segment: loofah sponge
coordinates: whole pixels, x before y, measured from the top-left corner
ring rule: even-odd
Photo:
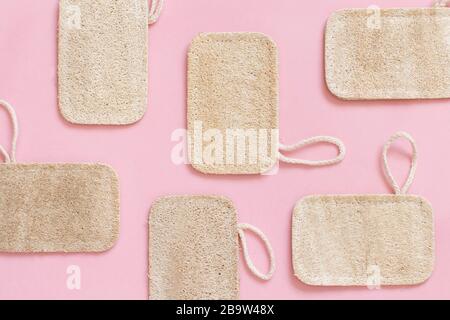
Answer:
[[[162,0],[153,0],[149,16],[148,0],[60,0],[58,59],[59,104],[61,113],[66,120],[75,124],[120,125],[130,124],[136,122],[142,118],[147,108],[148,74],[148,24],[154,23],[161,10]]]
[[[448,67],[450,63],[450,53],[448,40],[450,25],[450,8],[396,9],[376,9],[348,9],[337,11],[329,18],[326,29],[325,51],[326,69],[326,80],[328,87],[333,94],[340,98],[350,100],[393,99],[427,99],[450,98],[450,71]]]
[[[195,169],[205,174],[263,174],[271,170],[280,160],[287,163],[311,166],[322,166],[336,164],[343,160],[345,155],[345,148],[342,142],[332,137],[320,136],[304,140],[292,145],[286,146],[279,143],[278,68],[277,46],[268,36],[258,33],[204,33],[193,39],[188,56],[188,126],[190,162]],[[295,159],[284,156],[280,151],[291,151],[308,145],[325,142],[338,146],[339,154],[335,159],[314,161]]]
[[[109,250],[115,243],[119,234],[119,196],[118,179],[116,173],[108,166],[97,164],[17,164],[15,156],[18,127],[15,113],[11,106],[4,101],[0,101],[0,106],[5,107],[13,119],[14,133],[10,155],[0,144],[0,152],[4,158],[6,163],[0,165],[0,240],[0,252],[99,252]]]
[[[239,282],[238,269],[239,247],[238,238],[241,239],[244,258],[251,272],[257,277],[263,280],[269,280],[275,271],[274,256],[273,251],[266,237],[259,229],[247,224],[237,224],[236,211],[232,202],[224,197],[216,196],[203,196],[172,196],[161,198],[154,203],[150,211],[149,226],[149,280],[150,298],[157,300],[227,300],[239,298]],[[251,260],[249,255],[244,230],[252,231],[265,243],[271,263],[270,270],[266,274],[259,272]]]
[[[312,196],[299,201],[294,210],[292,225],[292,254],[295,275],[306,284],[320,286],[413,285],[426,281],[431,275],[434,265],[434,228],[432,208],[425,199],[405,194],[413,180],[415,171],[416,151],[414,151],[413,162],[410,175],[405,186],[401,189],[394,181],[385,161],[386,174],[396,193],[395,195]],[[386,161],[387,149],[394,140],[400,137],[405,137],[415,145],[411,137],[403,132],[393,136],[385,148],[384,157]]]
[[[173,299],[177,300],[204,299],[237,299],[239,294],[238,263],[238,242],[236,213],[232,203],[228,200],[220,197],[209,197],[205,196],[191,197],[179,197],[175,196],[161,199],[153,204],[150,214],[150,224],[149,228],[150,240],[149,258],[150,262],[150,296],[156,300]]]
[[[119,234],[119,196],[117,176],[112,169],[104,165],[62,164],[0,164],[0,175],[2,182],[0,186],[0,252],[100,252],[108,250],[115,244]]]

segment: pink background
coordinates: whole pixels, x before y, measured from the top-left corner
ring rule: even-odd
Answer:
[[[14,105],[18,113],[21,129],[17,155],[19,162],[101,162],[111,164],[119,174],[121,185],[121,230],[119,242],[110,252],[98,255],[0,255],[0,298],[77,299],[147,299],[147,224],[149,207],[157,197],[170,194],[224,194],[234,201],[241,221],[251,223],[261,228],[271,240],[276,254],[278,269],[272,281],[264,283],[255,279],[241,261],[241,299],[309,299],[450,298],[450,216],[449,212],[450,112],[448,101],[346,102],[334,98],[325,87],[323,69],[323,32],[327,17],[335,10],[347,7],[365,7],[375,4],[381,7],[430,6],[432,0],[317,0],[313,1],[279,0],[169,0],[159,22],[150,28],[149,109],[144,119],[136,125],[122,128],[74,126],[64,121],[57,111],[57,0],[1,0],[0,5],[0,97]],[[280,127],[283,142],[290,143],[314,135],[336,135],[346,143],[348,154],[344,162],[337,166],[315,169],[283,165],[276,176],[222,177],[201,175],[186,165],[175,166],[171,160],[171,150],[176,144],[170,140],[173,130],[186,127],[186,50],[192,38],[199,32],[217,32],[221,31],[256,31],[265,33],[274,39],[279,48],[280,72]],[[419,168],[410,193],[422,195],[434,205],[436,226],[436,267],[432,278],[421,286],[405,288],[387,288],[371,291],[366,288],[315,288],[304,285],[292,275],[290,230],[292,209],[298,199],[310,194],[383,193],[391,192],[382,175],[380,156],[382,146],[391,134],[400,130],[409,131],[415,138],[419,147]],[[405,177],[409,163],[405,153],[411,151],[407,144],[400,143],[390,156],[396,176]],[[70,265],[80,265],[82,273],[82,287],[79,292],[66,289],[66,268]],[[251,253],[261,269],[267,267],[267,259],[260,243],[251,238]],[[334,155],[331,147],[316,147],[296,153],[305,157],[315,158]],[[5,113],[0,111],[0,141],[9,147],[10,127]]]

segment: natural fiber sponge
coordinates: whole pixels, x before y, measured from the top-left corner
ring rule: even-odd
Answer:
[[[339,98],[351,100],[392,99],[421,99],[450,98],[450,44],[448,40],[450,33],[450,9],[446,8],[422,9],[349,9],[337,11],[329,18],[326,30],[325,50],[326,66],[326,81],[331,92]]]
[[[117,240],[119,232],[119,196],[117,176],[111,168],[103,165],[59,164],[0,164],[0,236],[0,252],[23,253],[40,252],[98,252],[105,251],[111,248]]]
[[[188,56],[188,128],[191,165],[201,172],[211,174],[259,174],[269,170],[278,162],[278,79],[277,50],[274,42],[265,35],[256,33],[207,33],[198,35],[192,42]]]
[[[292,225],[292,250],[295,275],[306,284],[320,286],[366,286],[374,281],[382,285],[414,285],[426,281],[431,275],[434,264],[434,237],[432,207],[423,199],[416,196],[400,195],[380,195],[378,196],[318,196],[308,197],[299,202],[294,210]]]
[[[238,237],[236,211],[230,200],[221,197],[207,196],[174,196],[163,198],[155,202],[150,210],[149,229],[149,281],[150,297],[155,300],[222,300],[237,299],[239,292],[238,265]]]
[[[147,72],[148,30],[148,0],[60,0],[58,59],[59,104],[61,113],[66,120],[76,124],[121,125],[134,123],[142,118],[147,107],[148,76]]]

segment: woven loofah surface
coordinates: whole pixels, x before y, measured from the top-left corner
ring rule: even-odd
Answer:
[[[119,201],[118,180],[115,172],[109,167],[102,165],[61,164],[0,164],[0,236],[0,252],[99,252],[108,250],[113,246],[119,236]]]
[[[213,174],[256,174],[266,172],[276,164],[278,151],[278,136],[270,134],[272,129],[278,129],[278,79],[277,50],[275,45],[266,35],[254,33],[208,33],[197,36],[192,42],[188,57],[188,130],[191,141],[191,162],[194,168],[204,173]],[[235,144],[235,150],[247,156],[244,163],[239,163],[235,155],[235,162],[229,163],[226,158],[226,129],[252,129],[258,131],[262,129],[268,130],[267,148],[266,157],[260,157],[255,161],[249,161],[250,152],[243,150],[249,146]],[[202,151],[200,157],[201,163],[194,160],[194,129],[195,123],[201,121],[203,132],[213,129],[219,131],[224,143],[220,146],[216,144],[223,151],[222,164],[220,161],[208,162],[202,157],[211,141],[201,141]]]
[[[320,286],[364,286],[368,285],[374,271],[378,270],[380,275],[380,285],[414,285],[426,281],[431,275],[434,265],[434,233],[432,208],[425,200],[416,196],[396,195],[352,196],[314,196],[306,198],[299,202],[294,210],[292,226],[292,250],[295,275],[306,284]]]
[[[233,204],[227,199],[221,197],[205,196],[174,196],[162,198],[154,203],[150,211],[149,226],[149,280],[150,298],[157,300],[194,300],[237,299],[239,295],[238,260],[238,240],[236,214]]]
[[[59,100],[60,110],[65,119],[75,124],[121,125],[134,123],[142,118],[147,108],[148,77],[147,73],[148,29],[148,0],[60,0],[58,77],[59,85]]]
[[[429,9],[382,9],[378,20],[376,11],[364,9],[348,9],[335,12],[329,19],[326,30],[325,50],[326,66],[326,81],[331,92],[339,98],[351,100],[388,99],[417,99],[450,98],[450,44],[448,40],[450,33],[450,8],[431,8]]]

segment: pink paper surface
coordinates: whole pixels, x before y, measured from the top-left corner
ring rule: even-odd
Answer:
[[[16,108],[21,128],[17,156],[19,162],[100,162],[112,165],[119,174],[121,191],[121,234],[116,247],[104,254],[80,255],[28,255],[0,254],[0,299],[147,299],[147,230],[148,212],[152,202],[160,196],[175,194],[217,194],[227,196],[233,200],[239,213],[239,221],[251,223],[262,229],[272,242],[277,260],[277,271],[272,281],[265,283],[254,278],[241,261],[241,299],[437,299],[450,298],[450,217],[448,184],[450,180],[450,101],[415,101],[347,102],[338,100],[330,94],[324,82],[323,53],[324,27],[328,16],[335,10],[348,7],[423,7],[432,5],[432,0],[332,0],[301,1],[295,0],[168,0],[160,21],[149,29],[149,109],[143,120],[135,125],[120,128],[76,126],[68,124],[59,114],[57,103],[57,32],[58,0],[1,0],[0,5],[0,98],[8,101]],[[219,32],[250,31],[267,33],[277,44],[279,51],[280,83],[280,133],[284,144],[315,135],[332,135],[341,138],[347,146],[348,154],[344,162],[337,166],[315,169],[281,164],[278,174],[271,176],[208,176],[195,172],[189,165],[175,165],[170,156],[177,143],[170,140],[174,130],[186,128],[186,55],[191,39],[200,32]],[[306,286],[294,277],[291,259],[291,214],[296,201],[310,194],[391,193],[381,169],[381,148],[389,136],[401,129],[415,136],[419,150],[418,172],[410,193],[425,196],[434,206],[436,229],[436,265],[432,279],[420,286],[370,290],[366,288],[319,288]],[[406,176],[410,149],[406,143],[399,143],[390,155],[393,170],[400,179]],[[249,236],[251,255],[261,269],[267,268],[267,257],[260,242]],[[67,268],[73,264],[81,269],[81,290],[67,289]],[[294,154],[314,158],[334,155],[332,147],[316,147]],[[0,142],[9,147],[10,126],[5,112],[0,111]]]

